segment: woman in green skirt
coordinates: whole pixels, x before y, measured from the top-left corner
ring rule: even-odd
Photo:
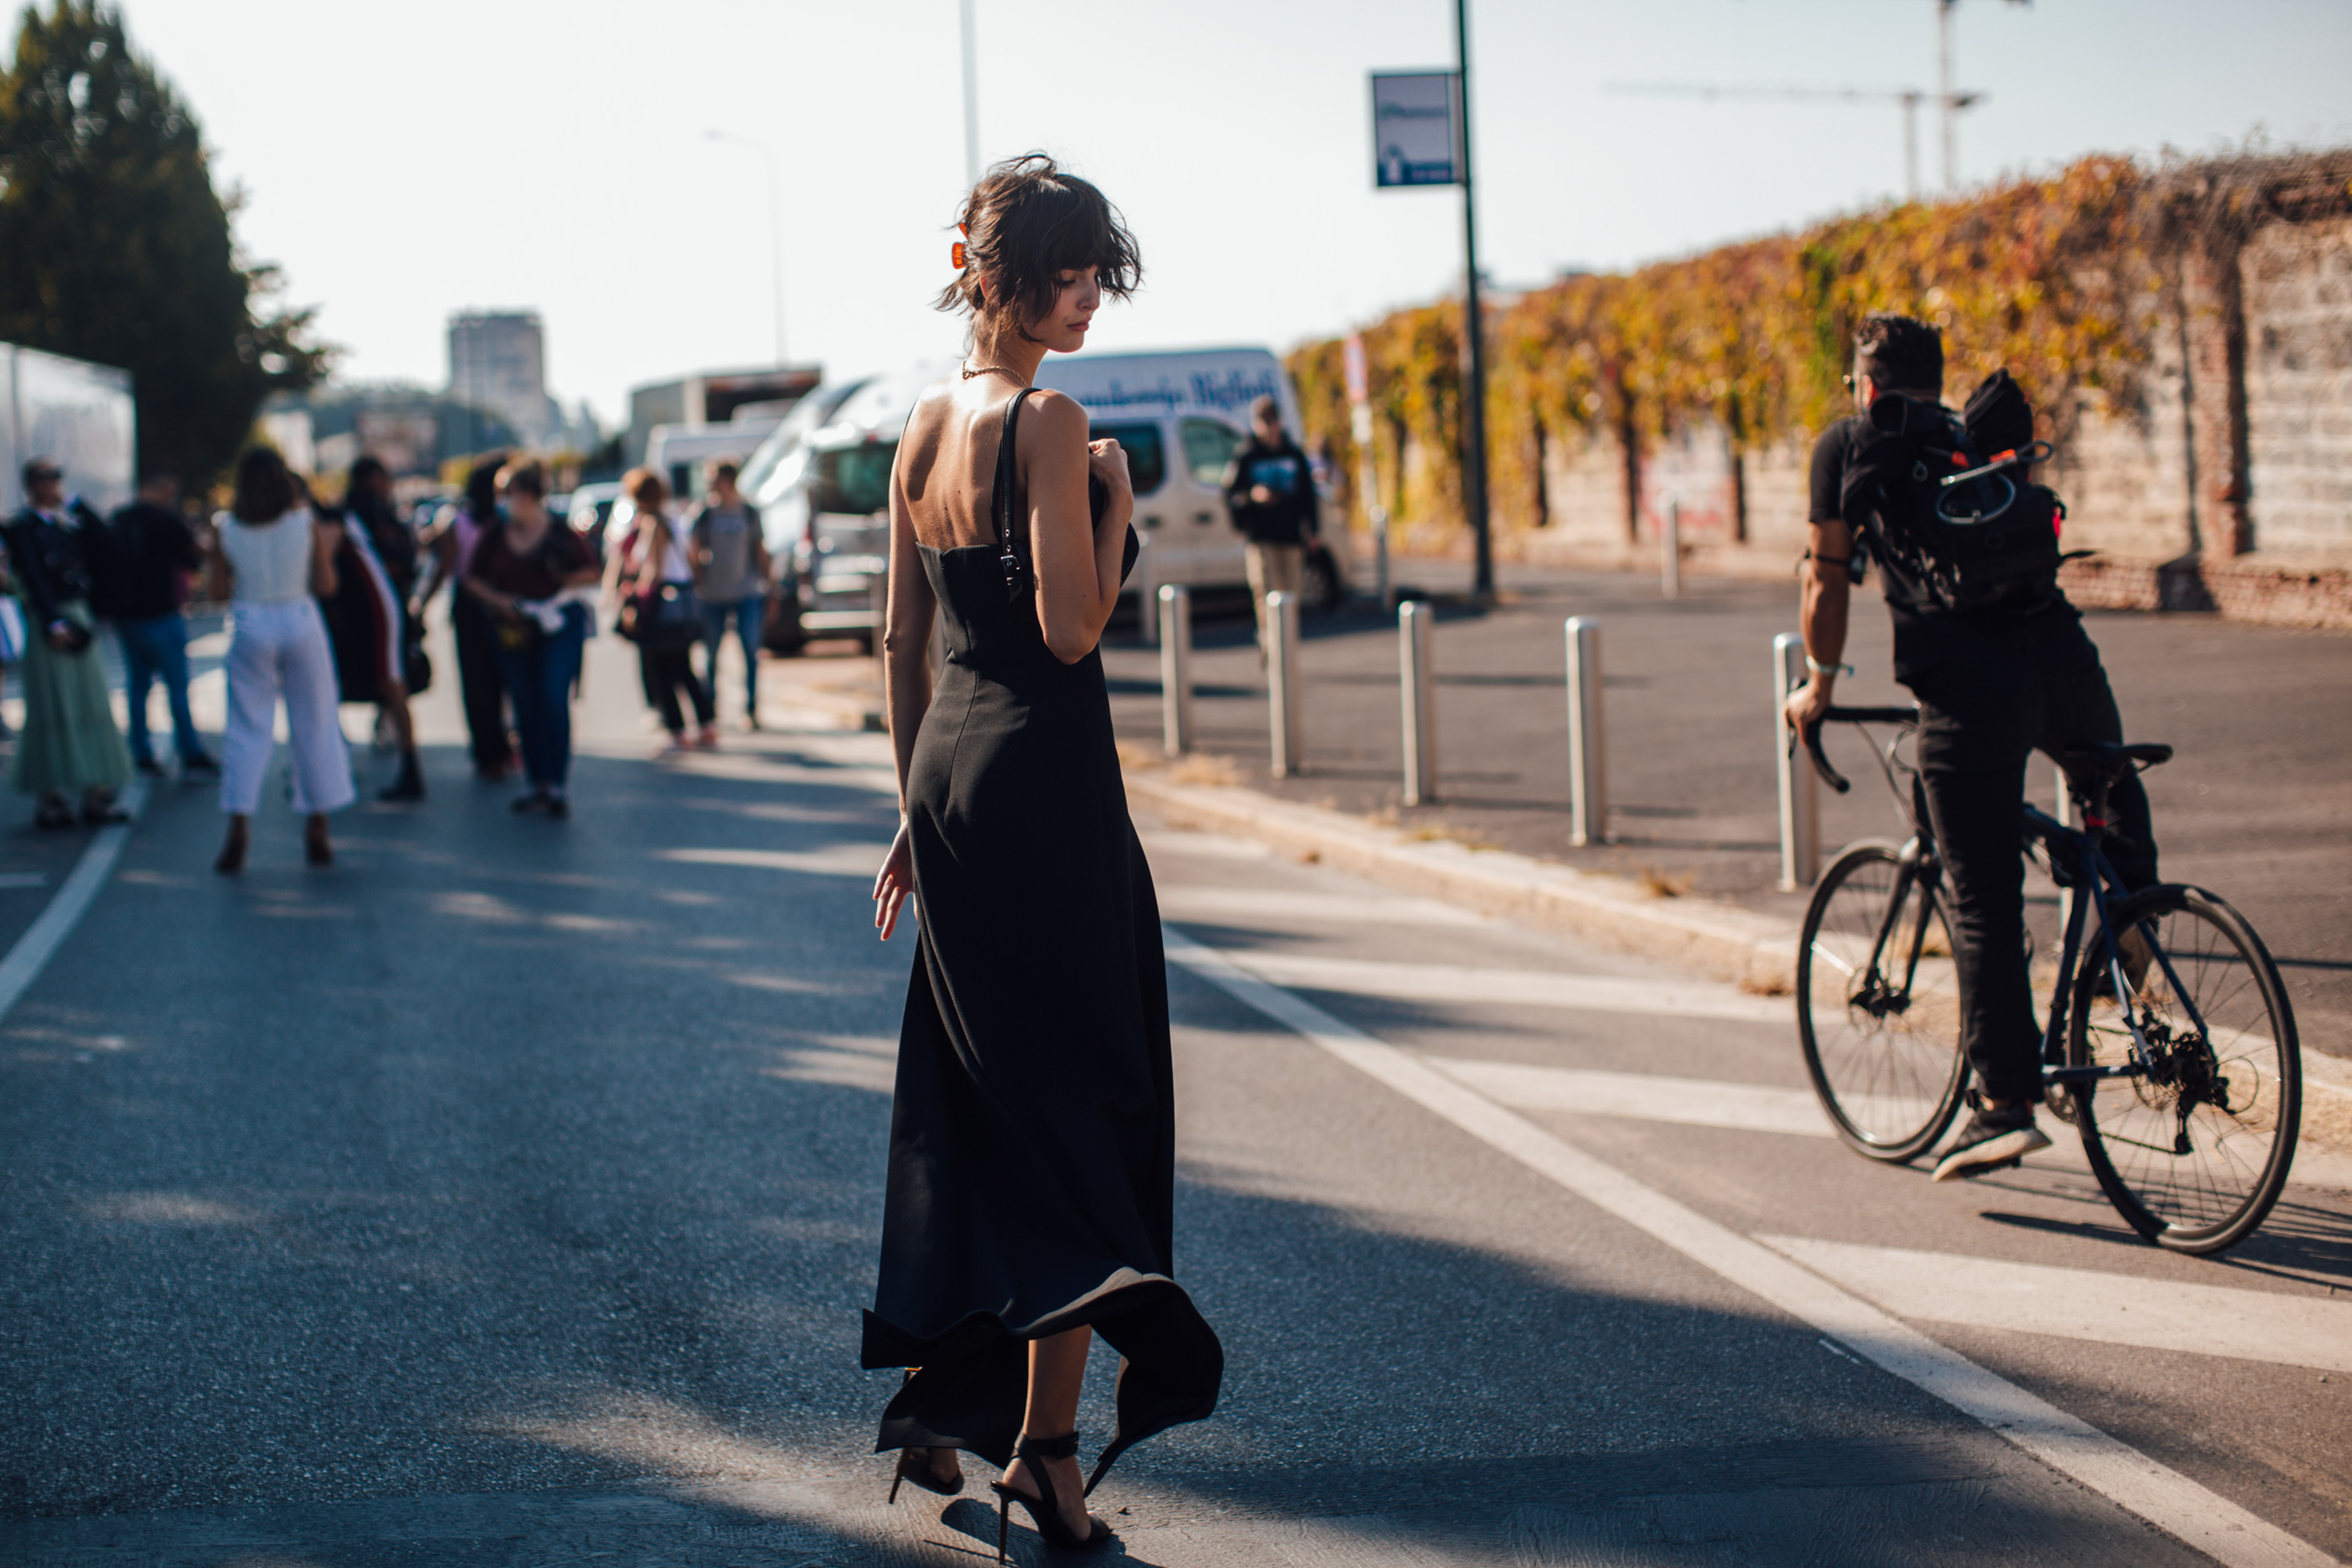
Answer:
[[[132,776],[131,760],[113,716],[88,600],[90,585],[78,528],[68,525],[63,501],[61,469],[37,457],[26,465],[22,477],[28,503],[0,527],[14,591],[25,612],[27,637],[20,670],[26,713],[7,776],[10,787],[38,797],[37,826],[69,827],[77,821],[73,797],[79,796],[79,821],[94,826],[128,820],[114,802],[115,792]]]

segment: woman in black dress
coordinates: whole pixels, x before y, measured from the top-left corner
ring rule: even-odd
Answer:
[[[877,924],[887,939],[907,898],[915,899],[920,936],[901,1030],[877,1300],[865,1324],[864,1365],[913,1368],[883,1415],[877,1450],[901,1449],[897,1478],[944,1493],[961,1490],[960,1447],[1009,1468],[996,1486],[1003,1515],[1019,1501],[1049,1542],[1097,1546],[1110,1532],[1085,1511],[1084,1494],[1129,1445],[1213,1411],[1223,1369],[1218,1340],[1171,1276],[1173,1108],[1164,959],[1151,879],[1126,808],[1097,642],[1136,552],[1126,456],[1112,440],[1089,442],[1086,412],[1070,398],[1029,385],[1046,352],[1076,352],[1104,296],[1126,297],[1139,273],[1134,245],[1101,193],[1036,154],[995,168],[966,202],[961,277],[940,303],[972,314],[972,350],[961,373],[926,390],[910,417],[893,470],[887,646],[889,714],[905,818],[876,884]],[[1090,1337],[1097,1331],[1122,1354],[1116,1432],[1082,1487],[1074,1426]],[[935,613],[944,616],[946,660],[933,691],[926,658]]]

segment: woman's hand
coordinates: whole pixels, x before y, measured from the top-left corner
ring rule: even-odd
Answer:
[[[894,931],[901,908],[915,889],[911,864],[910,829],[904,816],[874,884],[873,897],[877,904],[875,923],[882,941],[887,942]]]
[[[1108,528],[1123,528],[1131,516],[1133,497],[1128,454],[1115,438],[1091,440],[1088,447],[1088,477],[1103,483],[1109,493],[1110,502],[1099,525]]]

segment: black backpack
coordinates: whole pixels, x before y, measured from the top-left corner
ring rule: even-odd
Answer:
[[[2053,491],[2031,480],[2030,468],[2053,453],[2047,443],[2033,440],[2032,406],[2004,369],[1986,379],[1957,416],[1929,397],[1890,392],[1874,400],[1867,414],[1870,434],[1849,462],[1842,490],[1842,513],[1859,532],[1866,531],[1879,552],[1922,585],[1938,608],[1957,612],[2021,616],[2055,601],[2064,507]]]

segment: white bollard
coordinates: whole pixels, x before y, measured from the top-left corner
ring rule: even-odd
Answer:
[[[1298,693],[1297,651],[1299,637],[1299,608],[1297,594],[1276,590],[1266,595],[1267,623],[1274,645],[1268,649],[1269,717],[1273,775],[1278,779],[1303,773],[1303,720]]]
[[[1582,847],[1607,841],[1606,753],[1603,718],[1603,687],[1599,620],[1579,616],[1566,620],[1568,721],[1570,752],[1571,846]]]
[[[1188,587],[1171,584],[1158,589],[1158,621],[1163,705],[1164,750],[1171,757],[1188,753],[1193,745],[1193,696],[1192,676],[1192,622]]]
[[[1680,509],[1678,497],[1670,496],[1667,504],[1664,531],[1661,563],[1662,596],[1669,601],[1679,597],[1680,555]]]
[[[1404,772],[1403,803],[1409,805],[1431,805],[1438,798],[1438,770],[1432,650],[1434,616],[1431,605],[1416,599],[1398,606]]]
[[[1779,807],[1781,861],[1780,890],[1802,890],[1811,887],[1818,873],[1820,835],[1817,780],[1811,756],[1785,717],[1784,700],[1808,679],[1803,639],[1799,634],[1779,634],[1773,640],[1772,676],[1776,766],[1779,771]]]

